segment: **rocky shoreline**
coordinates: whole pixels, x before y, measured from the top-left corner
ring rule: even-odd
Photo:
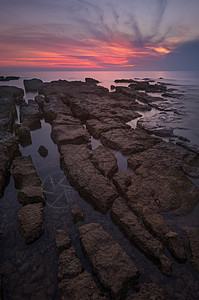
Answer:
[[[128,83],[128,87],[121,86],[113,87],[113,92],[99,85],[95,79],[86,78],[85,82],[60,80],[46,83],[37,78],[24,81],[25,91],[38,91],[38,95],[27,103],[23,101],[24,90],[14,87],[0,86],[0,152],[2,158],[0,172],[0,192],[2,198],[6,186],[9,181],[11,168],[16,188],[19,189],[17,199],[22,206],[16,212],[19,231],[29,248],[37,242],[45,231],[45,216],[46,192],[39,175],[30,156],[23,156],[18,149],[32,144],[31,132],[40,129],[42,118],[51,125],[51,138],[58,148],[61,168],[70,184],[88,204],[89,209],[94,210],[106,217],[110,214],[110,226],[116,225],[130,243],[132,249],[136,248],[144,257],[158,268],[163,280],[167,277],[173,278],[176,266],[184,266],[191,263],[189,274],[194,277],[195,287],[199,282],[198,272],[199,228],[171,228],[164,215],[169,213],[173,218],[190,214],[199,202],[199,188],[192,181],[199,178],[199,150],[191,146],[180,137],[174,136],[173,131],[162,116],[163,112],[169,109],[166,97],[178,97],[176,90],[169,88],[163,83],[152,83],[150,79],[140,81],[129,79],[116,80],[117,83]],[[143,280],[143,274],[140,266],[133,261],[118,242],[105,229],[101,224],[90,220],[89,213],[74,205],[71,211],[75,231],[89,267],[85,269],[65,228],[58,227],[58,231],[50,233],[54,239],[58,252],[57,271],[58,291],[61,299],[106,299],[147,299],[153,296],[159,299],[179,298],[180,289],[170,291],[159,286],[150,278]],[[135,129],[126,123],[142,116],[142,112],[148,111],[157,106],[160,112],[150,120],[140,119]],[[118,151],[124,155],[128,155],[127,165],[129,169],[120,173],[114,151]],[[192,289],[191,295],[188,286],[181,291],[181,299],[199,297],[197,289]],[[51,295],[49,283],[48,293],[42,290],[42,299],[54,299],[56,293],[53,288]],[[16,112],[16,105],[20,105],[20,124],[15,124]],[[42,144],[39,148],[43,159],[48,155],[48,150]],[[94,149],[91,142],[92,138],[98,139],[102,144]],[[178,143],[162,141],[161,137],[176,138]],[[33,300],[32,290],[27,288],[24,293]],[[154,93],[161,93],[163,97],[156,97]],[[152,92],[154,96],[147,94]]]

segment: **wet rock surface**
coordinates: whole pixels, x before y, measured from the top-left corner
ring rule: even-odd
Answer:
[[[38,150],[39,154],[44,157],[46,157],[48,155],[48,151],[45,146],[41,145]]]
[[[24,157],[23,156],[17,157],[13,163],[13,170],[12,174],[15,181],[15,185],[20,190],[18,193],[18,201],[24,206],[18,210],[18,223],[20,232],[24,239],[27,244],[34,242],[37,239],[43,234],[44,208],[46,201],[45,191],[41,185],[41,180],[37,173],[32,161],[31,156]]]
[[[90,223],[79,228],[79,235],[83,249],[91,264],[95,273],[97,274],[99,280],[104,287],[110,290],[111,294],[114,299],[120,299],[125,293],[127,289],[133,286],[139,276],[139,273],[137,268],[129,258],[122,248],[120,247],[106,231],[104,231],[100,224],[94,223]]]
[[[36,162],[37,172],[30,157],[17,157],[13,164],[13,175],[16,187],[20,189],[18,193],[19,204],[12,180],[9,185],[13,186],[13,192],[5,195],[4,204],[0,208],[2,238],[1,243],[5,249],[2,258],[2,271],[5,276],[4,285],[8,298],[15,295],[17,299],[58,299],[55,275],[58,279],[58,289],[61,299],[144,299],[152,297],[164,300],[164,292],[167,299],[196,299],[198,295],[198,277],[192,265],[197,269],[197,233],[189,233],[189,244],[192,258],[184,245],[184,236],[179,225],[181,221],[172,215],[189,215],[190,221],[198,202],[198,188],[193,183],[197,183],[199,171],[198,149],[190,148],[187,140],[179,139],[178,145],[163,142],[149,134],[171,137],[173,133],[173,127],[168,126],[170,121],[175,123],[177,128],[182,117],[179,113],[179,103],[168,94],[177,97],[177,92],[167,89],[166,84],[150,84],[151,79],[147,78],[139,82],[129,79],[130,87],[116,86],[114,92],[109,93],[108,89],[98,86],[92,79],[87,82],[70,82],[62,80],[42,84],[39,80],[33,88],[41,94],[36,96],[34,101],[21,105],[21,124],[15,126],[17,135],[25,153],[30,131],[36,129],[42,117],[52,126],[51,136],[57,145],[51,147],[46,134],[44,141],[38,140],[33,161]],[[6,135],[12,128],[6,125],[1,140],[0,149],[3,159],[0,165],[1,179],[5,186],[16,143],[9,143],[6,147]],[[9,111],[20,101],[22,92],[7,87],[0,90],[0,96],[7,97],[10,92]],[[159,109],[158,119],[140,120],[138,128],[133,130],[125,123],[145,115],[152,115],[156,110],[151,108]],[[45,160],[37,154],[38,147],[46,141],[49,153]],[[121,168],[119,158],[120,152],[133,156],[128,161],[128,166],[132,171],[125,166]],[[50,186],[45,211],[45,223],[43,211],[46,200],[39,173],[46,186]],[[58,275],[56,266],[54,239],[56,239],[58,255]],[[30,245],[25,245],[18,232],[18,225],[27,243],[38,241]],[[42,131],[31,133],[34,144]],[[92,136],[100,140],[95,143],[104,145],[94,149]],[[67,179],[59,168],[59,153],[62,167]],[[62,230],[55,231],[60,228],[66,229],[72,239]],[[163,94],[167,98],[156,96],[156,92]],[[49,126],[42,120],[42,129]],[[18,223],[14,224],[18,210]],[[78,221],[90,224],[81,226]],[[116,153],[118,167],[113,153]],[[90,222],[96,222],[102,225],[94,225]],[[13,124],[13,119],[9,119],[9,124]],[[54,151],[57,156],[54,162]],[[167,123],[168,111],[170,118]],[[19,210],[20,204],[25,205]],[[146,92],[154,93],[149,96]],[[135,286],[136,281],[141,283]],[[139,280],[137,266],[140,274]],[[69,181],[76,190],[71,187]]]
[[[191,259],[191,263],[198,272],[199,272],[199,230],[195,228],[186,228],[185,230],[188,240],[191,253],[192,257]]]
[[[80,261],[77,257],[76,252],[74,248],[71,244],[70,238],[68,236],[63,230],[58,230],[56,234],[56,245],[58,252],[58,273],[57,277],[58,281],[58,288],[61,299],[106,299],[102,297],[98,288],[93,280],[91,276],[88,272],[84,270]]]
[[[84,221],[86,217],[86,215],[84,211],[77,205],[76,205],[72,208],[71,212],[72,218],[74,223],[76,223],[80,221]]]

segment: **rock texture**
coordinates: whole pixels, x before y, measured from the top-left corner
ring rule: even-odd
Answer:
[[[23,103],[20,107],[20,120],[23,126],[30,128],[30,130],[35,130],[41,128],[41,124],[40,119],[42,116],[42,114],[39,107],[35,101],[31,100],[29,100],[28,103]]]
[[[25,91],[26,90],[28,92],[37,91],[41,89],[43,82],[41,79],[34,78],[29,80],[24,80]]]
[[[58,276],[57,274],[58,282],[58,288],[61,299],[105,299],[105,297],[102,297],[98,288],[88,272],[84,270],[79,259],[77,258],[75,249],[71,244],[70,238],[68,236],[63,230],[58,230],[56,234],[56,245],[58,252]]]
[[[139,285],[139,291],[128,296],[126,300],[149,300],[147,299],[153,300],[151,299],[158,300],[165,300],[167,299],[164,292],[161,288],[156,285],[152,283],[144,283]]]
[[[172,268],[172,264],[170,260],[165,256],[164,251],[163,245],[148,232],[142,225],[135,214],[132,212],[121,198],[119,198],[114,201],[114,203],[111,209],[111,217],[116,225],[121,229],[128,238],[130,242],[140,249],[146,256],[156,263],[163,273],[167,275],[171,275]]]
[[[115,299],[121,299],[124,295],[128,288],[132,287],[132,286],[136,281],[139,275],[137,267],[132,262],[124,251],[113,239],[106,231],[104,231],[100,224],[95,223],[91,223],[80,227],[79,230],[79,235],[81,242],[83,248],[85,253],[93,268],[93,270],[97,275],[100,282],[103,286],[111,292],[111,296]]]
[[[191,259],[191,263],[198,272],[199,272],[199,230],[195,228],[186,228],[185,230],[188,240],[191,253],[192,257]]]
[[[84,211],[77,205],[76,205],[72,208],[71,212],[72,218],[74,223],[76,223],[80,221],[84,221],[86,217],[86,215]]]
[[[46,157],[48,155],[48,151],[45,146],[41,145],[38,150],[39,154],[44,157]]]
[[[32,161],[31,156],[23,157],[17,157],[13,163],[13,170],[12,174],[15,181],[16,188],[20,189],[18,196],[18,200],[23,206],[18,212],[18,223],[20,232],[24,239],[27,244],[34,242],[37,239],[43,234],[44,208],[44,205],[46,201],[45,195],[45,191],[41,185],[41,181],[34,166]]]

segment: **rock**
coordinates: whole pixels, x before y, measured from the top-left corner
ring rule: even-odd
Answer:
[[[28,187],[23,187],[18,193],[18,200],[23,206],[28,204],[39,203],[43,203],[45,206],[46,200],[45,193],[44,189],[40,186],[26,186]]]
[[[154,300],[166,300],[166,298],[163,290],[155,284],[153,283],[143,283],[139,285],[139,291],[136,292],[127,297],[126,300],[149,300],[147,299]]]
[[[165,85],[160,83],[158,84],[149,84],[149,81],[132,81],[134,82],[130,84],[129,87],[134,90],[143,90],[148,93],[162,93],[166,91],[167,89]]]
[[[87,120],[86,122],[86,126],[89,132],[96,138],[100,138],[100,135],[103,133],[112,129],[130,129],[130,126],[124,123],[119,120],[115,120],[111,118],[106,118],[99,120],[95,119]]]
[[[151,147],[160,141],[159,139],[151,137],[145,132],[141,130],[137,129],[131,129],[127,130],[123,129],[113,129],[109,131],[101,134],[101,140],[104,145],[112,149],[118,150],[122,152],[125,155],[127,155],[143,151]]]
[[[84,211],[77,205],[76,205],[72,208],[71,212],[72,218],[74,223],[76,223],[80,221],[84,221],[86,217],[86,215]]]
[[[136,82],[132,79],[115,79],[114,82],[117,83],[129,83]]]
[[[55,239],[56,243],[56,245],[58,253],[60,253],[64,251],[65,250],[69,249],[71,247],[71,243],[70,239],[66,233],[62,230],[57,230]]]
[[[110,88],[112,90],[113,90],[117,87],[115,85],[111,85]]]
[[[122,248],[113,239],[106,231],[104,231],[100,224],[95,223],[92,223],[81,226],[79,229],[79,235],[81,242],[83,248],[86,255],[92,266],[93,270],[96,274],[101,284],[107,289],[111,292],[111,296],[115,299],[121,299],[124,295],[128,288],[132,287],[136,281],[139,275],[138,269],[129,258]]]
[[[99,83],[99,81],[95,79],[91,78],[85,78],[85,82],[91,84],[95,84]]]
[[[18,88],[14,86],[0,86],[0,98],[13,98],[16,102],[17,104],[17,102],[22,100],[24,95],[24,92],[22,88]]]
[[[42,116],[40,109],[36,102],[32,100],[33,101],[29,100],[28,103],[23,103],[20,107],[20,119],[24,126],[28,127],[32,130],[35,130],[41,128],[41,124],[40,119]]]
[[[18,215],[18,220],[19,228],[20,232],[24,239],[27,245],[33,242],[39,238],[43,233],[43,214],[44,210],[43,205],[42,203],[38,203],[36,204],[30,204],[26,205],[19,210]]]
[[[2,197],[5,187],[8,182],[10,174],[9,170],[13,159],[18,150],[18,146],[16,137],[12,134],[8,132],[4,132],[0,131],[0,158],[1,156],[0,165],[0,198]]]
[[[58,145],[73,144],[77,144],[88,143],[89,139],[90,139],[90,135],[85,128],[81,125],[56,125],[58,126],[53,126],[51,135],[54,142],[58,144]]]
[[[118,171],[117,160],[113,153],[108,149],[101,145],[91,152],[93,153],[92,160],[95,167],[105,176],[109,178],[110,178]]]
[[[118,192],[119,193],[123,195],[127,192],[128,188],[131,184],[131,174],[130,174],[127,172],[119,172],[121,173],[116,173],[113,178],[113,184],[115,185]]]
[[[17,157],[13,162],[13,169],[12,174],[15,181],[15,185],[17,189],[22,189],[23,187],[32,186],[41,186],[41,181],[34,166],[32,161],[31,156],[24,156],[20,157]]]
[[[0,81],[8,81],[13,80],[17,80],[21,77],[13,76],[9,76],[3,77],[5,76],[0,76]]]
[[[29,80],[24,80],[24,85],[26,92],[29,92],[38,91],[42,88],[43,82],[43,81],[39,79],[34,78]]]
[[[45,108],[44,107],[45,99],[42,95],[36,95],[34,99],[35,99],[35,101],[40,108],[41,109]]]
[[[143,207],[151,207],[152,211],[164,212],[172,211],[173,214],[178,215],[184,215],[192,211],[199,199],[199,190],[184,174],[182,166],[186,164],[189,165],[196,164],[198,167],[198,155],[190,152],[179,146],[169,143],[162,142],[156,145],[151,148],[128,159],[128,166],[136,172],[132,176],[132,184],[129,186],[127,196],[129,205],[134,209],[132,210],[141,211]]]
[[[76,253],[74,247],[70,247],[69,249],[65,250],[64,250],[59,254],[58,261],[58,280],[59,282],[63,280],[64,279],[69,279],[78,276],[83,271],[81,263],[79,259],[77,258]]]
[[[114,200],[117,196],[116,192],[112,185],[110,184],[108,179],[105,177],[95,168],[90,159],[92,156],[92,152],[87,146],[82,144],[83,145],[65,145],[60,147],[61,159],[61,163],[62,167],[66,174],[68,179],[72,185],[76,187],[85,200],[92,204],[95,208],[104,213],[106,213],[111,206]]]
[[[30,128],[25,126],[21,125],[17,131],[17,133],[19,137],[19,143],[23,146],[21,147],[25,147],[32,144],[32,141],[30,132]]]
[[[44,157],[46,157],[48,155],[48,151],[45,146],[41,145],[38,150],[39,154]]]
[[[45,120],[48,122],[52,123],[52,121],[56,119],[59,115],[71,116],[72,114],[70,108],[65,105],[62,101],[62,100],[63,99],[58,96],[54,95],[50,95],[45,99],[46,101],[44,104],[43,112]]]
[[[199,272],[199,230],[195,228],[185,228],[185,231],[187,236],[192,257],[191,258],[191,263],[195,269]]]
[[[128,207],[122,199],[120,198],[115,200],[111,209],[111,217],[115,224],[119,226],[120,230],[122,230],[127,236],[131,243],[137,247],[150,259],[155,263],[156,263],[163,273],[167,275],[171,275],[172,265],[171,261],[165,256],[164,251],[163,245],[156,239],[142,226],[137,217]]]
[[[65,279],[61,281],[62,282],[58,284],[59,293],[62,300],[67,299],[93,299],[97,300],[106,299],[105,297],[102,297],[97,287],[95,282],[92,279],[90,274],[86,271],[84,271],[84,272],[75,277],[71,279]]]

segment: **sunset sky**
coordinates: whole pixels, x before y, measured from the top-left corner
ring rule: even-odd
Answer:
[[[0,70],[13,69],[52,69],[59,70],[63,69],[96,70],[199,70],[199,0],[78,0],[0,0]]]

